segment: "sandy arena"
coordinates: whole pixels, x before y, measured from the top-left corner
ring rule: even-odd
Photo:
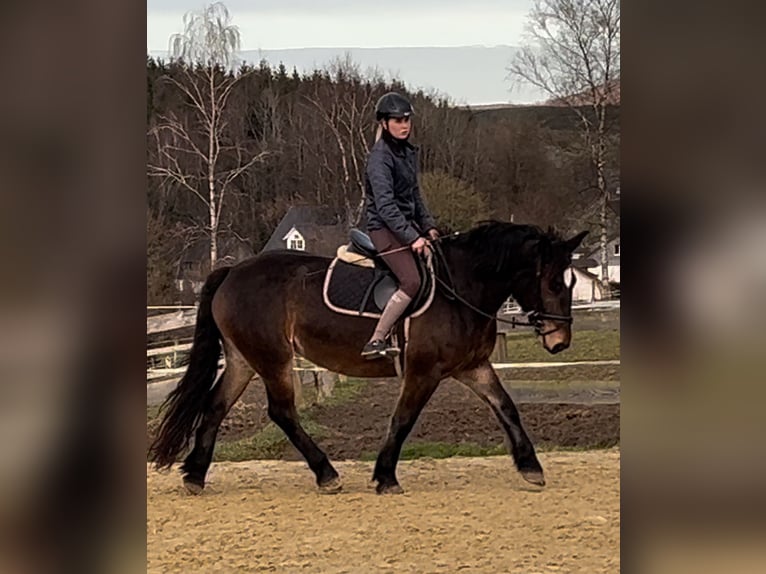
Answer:
[[[176,466],[169,474],[147,470],[147,571],[152,573],[265,572],[388,573],[422,572],[521,573],[619,573],[620,503],[619,492],[620,452],[614,449],[581,452],[549,452],[540,454],[548,485],[541,490],[526,483],[515,470],[510,457],[427,459],[399,462],[399,480],[406,492],[399,496],[377,496],[370,485],[372,462],[334,462],[344,482],[344,492],[333,496],[319,495],[305,463],[270,460],[213,464],[207,488],[199,498],[185,494]]]

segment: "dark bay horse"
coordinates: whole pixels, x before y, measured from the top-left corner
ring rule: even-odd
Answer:
[[[256,372],[261,376],[267,392],[269,417],[283,430],[314,472],[321,493],[340,490],[340,478],[326,455],[302,428],[296,409],[291,375],[294,352],[329,370],[355,377],[391,377],[397,375],[391,358],[365,359],[359,353],[375,326],[375,319],[337,314],[323,303],[323,280],[331,259],[295,251],[269,251],[231,267],[218,268],[208,276],[201,294],[189,367],[175,390],[166,399],[163,418],[149,454],[157,469],[170,468],[195,435],[194,446],[182,464],[185,486],[195,495],[203,490],[219,426]],[[511,397],[506,393],[489,361],[496,339],[496,312],[511,295],[525,312],[531,313],[543,346],[553,354],[568,348],[571,335],[571,297],[573,280],[565,281],[572,254],[587,232],[566,240],[550,230],[544,233],[539,227],[487,221],[462,234],[442,238],[440,245],[445,265],[436,270],[441,283],[427,312],[411,320],[405,353],[401,393],[390,422],[390,428],[378,456],[373,475],[378,493],[402,493],[395,472],[402,444],[441,380],[451,376],[465,384],[491,408],[507,435],[510,452],[520,474],[531,483],[544,486],[543,471]],[[225,370],[214,385],[222,344],[225,356]]]

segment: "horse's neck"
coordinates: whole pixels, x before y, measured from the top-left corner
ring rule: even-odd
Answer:
[[[477,255],[464,248],[445,251],[445,258],[454,282],[455,289],[459,295],[488,313],[496,313],[511,294],[511,283],[506,276],[505,280],[498,276],[480,277],[474,268]]]

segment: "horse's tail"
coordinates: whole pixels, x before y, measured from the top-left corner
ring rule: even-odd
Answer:
[[[190,353],[190,362],[186,372],[176,388],[171,392],[161,406],[161,410],[165,412],[156,436],[149,449],[149,457],[157,469],[170,468],[175,461],[178,455],[187,448],[193,433],[200,421],[209,400],[211,389],[217,373],[217,368],[221,350],[220,332],[212,317],[212,300],[215,293],[230,271],[230,267],[222,267],[212,272],[208,277],[201,292],[193,343]]]

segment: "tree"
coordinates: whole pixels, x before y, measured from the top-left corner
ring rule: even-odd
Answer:
[[[169,223],[160,209],[159,213],[147,206],[146,238],[147,242],[146,262],[147,266],[147,304],[152,305],[161,305],[175,302],[179,294],[176,285],[179,259],[182,251],[188,242],[185,231],[179,223],[173,224]]]
[[[517,54],[509,69],[512,79],[532,84],[547,93],[555,103],[569,107],[579,118],[593,170],[598,201],[602,281],[605,287],[608,281],[607,241],[609,192],[607,178],[607,153],[608,137],[607,112],[609,105],[619,98],[620,52],[620,0],[538,0],[529,15],[527,30],[529,41]]]
[[[314,94],[305,96],[307,102],[311,105],[312,111],[327,127],[337,148],[341,170],[339,179],[342,190],[341,198],[347,227],[359,226],[363,211],[365,191],[364,180],[365,163],[371,145],[370,136],[376,98],[381,94],[376,94],[375,85],[383,81],[377,70],[367,71],[369,78],[366,82],[358,64],[353,62],[348,52],[343,59],[337,58],[330,63],[326,72],[326,81],[316,85]]]
[[[233,90],[246,74],[232,72],[240,42],[239,29],[230,23],[230,16],[224,4],[219,2],[207,6],[200,11],[187,13],[184,17],[184,33],[172,35],[170,40],[171,56],[176,74],[165,75],[164,80],[171,83],[185,97],[186,109],[173,111],[159,116],[156,124],[150,127],[149,134],[156,153],[155,160],[147,165],[149,175],[169,180],[201,201],[206,209],[206,229],[210,242],[210,269],[214,268],[218,257],[218,237],[221,226],[221,213],[230,187],[247,170],[265,157],[266,152],[253,150],[254,142],[247,143],[234,128],[237,123],[228,111]]]
[[[466,230],[476,222],[487,218],[489,214],[488,202],[483,194],[479,193],[469,184],[444,172],[438,171],[422,174],[420,185],[425,202],[436,219],[439,227],[448,232]]]

